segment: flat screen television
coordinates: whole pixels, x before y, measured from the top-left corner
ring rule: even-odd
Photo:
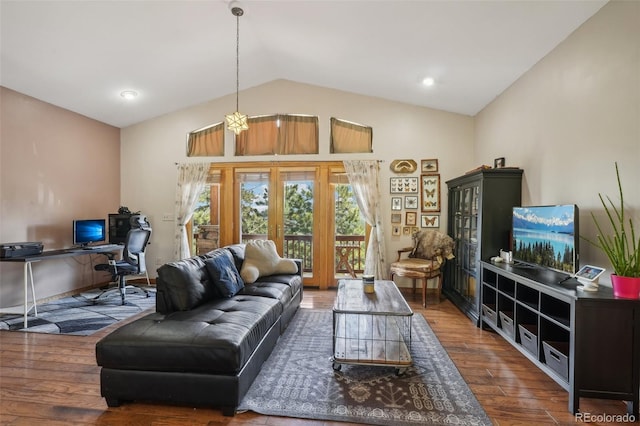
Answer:
[[[83,220],[73,220],[73,244],[79,246],[85,246],[93,243],[106,241],[106,219],[87,219]]]
[[[579,214],[577,205],[552,205],[546,206],[514,207],[512,219],[512,240],[513,260],[562,272],[570,274],[575,274],[579,268],[579,231],[578,222]]]

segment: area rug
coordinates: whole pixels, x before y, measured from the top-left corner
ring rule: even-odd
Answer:
[[[150,308],[155,307],[155,289],[143,287],[148,290],[149,297],[139,292],[128,292],[126,296],[126,304],[122,306],[119,292],[112,292],[96,302],[92,300],[103,292],[97,289],[72,296],[59,299],[37,306],[38,316],[33,316],[33,309],[28,316],[28,327],[24,329],[24,318],[22,314],[0,314],[0,330],[21,331],[54,334],[89,335],[116,322],[123,320]]]
[[[392,367],[342,365],[340,371],[334,371],[332,364],[332,312],[324,310],[300,309],[279,341],[238,408],[266,415],[381,425],[410,425],[425,424],[448,425],[491,425],[491,422],[422,315],[413,315],[411,351],[413,365],[401,376],[396,375],[396,369]]]

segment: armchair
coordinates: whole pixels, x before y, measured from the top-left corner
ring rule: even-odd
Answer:
[[[454,258],[453,252],[454,248],[454,240],[446,234],[432,230],[425,230],[414,233],[412,237],[413,241],[413,246],[404,248],[398,250],[397,260],[391,264],[390,271],[391,281],[395,276],[411,278],[413,281],[413,292],[415,293],[417,280],[422,280],[422,301],[423,307],[426,307],[426,290],[428,279],[438,278],[437,293],[439,300],[442,287],[442,267],[446,261]],[[409,253],[408,258],[402,258],[403,253]]]
[[[116,261],[111,253],[104,254],[109,258],[108,263],[96,265],[94,269],[98,271],[109,271],[112,275],[112,281],[118,284],[117,288],[105,290],[93,300],[96,301],[114,291],[119,291],[121,296],[123,306],[126,301],[126,292],[127,288],[143,292],[149,297],[148,291],[140,288],[126,285],[126,277],[133,275],[147,275],[145,256],[145,250],[151,235],[152,230],[144,215],[132,215],[130,219],[131,228],[127,234],[121,260]]]

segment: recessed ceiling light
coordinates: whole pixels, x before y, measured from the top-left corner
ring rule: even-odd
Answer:
[[[122,91],[120,94],[120,96],[127,100],[131,100],[135,99],[138,95],[139,94],[135,91],[131,90],[125,90],[127,91]]]
[[[422,84],[425,86],[429,87],[434,85],[435,83],[435,79],[432,77],[426,77],[422,80]]]

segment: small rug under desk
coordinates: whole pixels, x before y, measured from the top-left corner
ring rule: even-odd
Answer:
[[[265,415],[383,425],[413,425],[424,424],[447,425],[491,425],[492,423],[422,315],[413,314],[411,352],[413,364],[403,375],[397,376],[394,367],[343,365],[340,371],[334,371],[332,364],[332,311],[300,308],[282,336],[240,405],[239,410],[248,410]]]
[[[150,308],[155,308],[155,287],[140,287],[148,290],[148,297],[138,292],[126,292],[126,304],[122,306],[120,293],[116,291],[110,293],[97,301],[92,300],[103,292],[100,288],[37,305],[38,316],[35,318],[33,308],[28,316],[28,328],[24,328],[24,314],[0,314],[0,330],[22,331],[52,334],[83,335],[89,335],[105,327],[128,318]]]

